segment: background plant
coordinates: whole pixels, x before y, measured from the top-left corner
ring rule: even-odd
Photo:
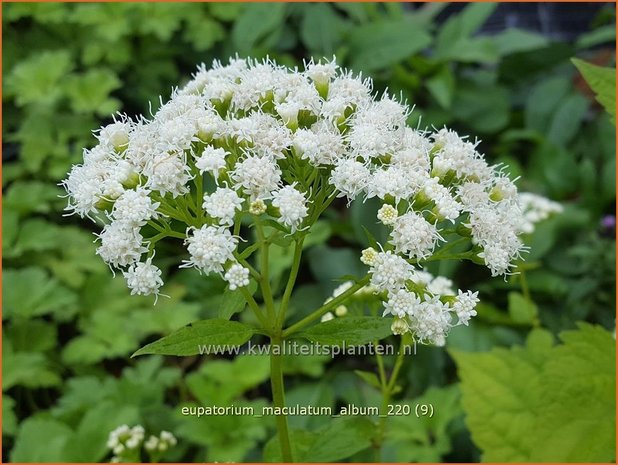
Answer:
[[[172,430],[180,442],[164,460],[257,460],[275,453],[269,441],[275,426],[268,420],[239,417],[201,419],[194,423],[176,415],[181,402],[265,404],[268,363],[255,357],[227,360],[212,356],[193,360],[126,360],[141,345],[199,318],[232,315],[237,308],[220,297],[200,298],[206,293],[219,297],[223,284],[181,272],[171,277],[164,291],[173,296],[173,305],[163,299],[154,311],[149,299],[130,298],[122,282],[112,280],[107,268],[95,257],[89,225],[56,215],[65,203],[53,186],[80,156],[80,148],[94,140],[87,133],[117,108],[132,114],[149,110],[144,103],[154,95],[168,95],[170,86],[191,72],[195,63],[231,55],[271,56],[288,65],[307,57],[336,54],[343,65],[371,73],[379,87],[402,93],[423,115],[421,125],[446,125],[483,138],[483,151],[508,164],[526,183],[520,187],[565,202],[565,213],[541,225],[529,239],[533,251],[526,261],[525,280],[487,281],[487,275],[456,263],[431,271],[452,277],[462,286],[482,289],[478,320],[463,332],[453,331],[448,342],[451,349],[470,352],[521,345],[534,324],[557,334],[583,320],[614,329],[614,233],[611,221],[615,199],[615,128],[585,89],[569,59],[576,55],[590,61],[604,60],[603,44],[614,39],[613,12],[610,8],[574,43],[555,42],[533,33],[511,29],[492,37],[474,35],[496,5],[471,5],[439,25],[436,18],[442,5],[428,5],[413,13],[399,4],[261,4],[135,4],[3,4],[4,64],[4,205],[3,212],[4,296],[3,429],[5,458],[15,461],[95,461],[105,459],[107,433],[121,424],[143,423],[149,431]],[[453,359],[442,349],[423,349],[410,361],[414,368],[402,372],[397,402],[423,401],[442,406],[433,419],[397,418],[390,423],[382,460],[476,460],[492,446],[477,436],[472,416],[464,423]],[[333,278],[358,271],[358,250],[368,244],[362,225],[373,224],[374,205],[357,203],[343,221],[324,223],[308,251],[292,311],[299,317],[322,303],[337,285]],[[373,360],[308,357],[283,367],[291,378],[288,403],[380,405],[380,393],[349,370],[372,370]],[[293,427],[305,432],[304,445],[318,460],[369,460],[374,457],[364,427],[317,417],[290,418]],[[292,259],[283,253],[272,265],[274,273],[283,273]],[[342,448],[324,439],[339,436],[352,446]],[[177,249],[165,251],[173,262]]]

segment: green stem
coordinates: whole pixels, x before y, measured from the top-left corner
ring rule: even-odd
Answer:
[[[262,312],[259,306],[247,288],[243,286],[239,288],[239,289],[248,305],[253,311],[265,330],[268,331],[269,329],[268,321]]]
[[[277,327],[281,328],[285,320],[285,314],[287,310],[291,296],[299,271],[305,235],[296,240],[295,245],[293,261],[286,286],[279,309],[279,312],[277,316]]]
[[[313,312],[311,314],[284,330],[282,334],[283,338],[286,338],[305,327],[312,322],[319,318],[333,308],[335,308],[350,296],[370,282],[370,275],[366,275],[354,285],[344,292]]]
[[[269,245],[265,238],[264,232],[259,217],[256,217],[255,221],[257,237],[260,244],[260,274],[261,278],[259,282],[269,318],[274,325],[275,321],[275,315],[274,302],[272,292],[270,285],[270,280],[268,268],[269,268]]]
[[[396,382],[404,360],[404,350],[407,340],[408,334],[401,335],[399,350],[395,363],[388,382],[386,382],[383,365],[380,364],[381,357],[378,358],[378,363],[381,381],[384,379],[382,383],[382,401],[380,413],[380,418],[376,438],[373,445],[376,459],[379,462],[381,458],[380,452],[386,431],[386,426],[388,418],[387,413]]]
[[[270,364],[271,368],[271,382],[273,403],[277,411],[285,407],[285,399],[282,364],[282,356],[281,339],[277,338],[271,338]],[[281,451],[281,461],[289,463],[293,461],[288,428],[287,417],[284,413],[276,415],[276,421]]]

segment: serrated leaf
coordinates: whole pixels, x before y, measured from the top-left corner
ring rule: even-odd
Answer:
[[[375,426],[368,418],[339,418],[313,432],[294,430],[290,432],[291,436],[294,460],[300,462],[322,462],[327,463],[340,461],[370,446]],[[270,462],[281,462],[281,454],[277,437],[273,437],[266,445],[264,449],[264,460]]]
[[[596,95],[597,100],[611,116],[611,119],[614,124],[616,123],[616,69],[600,67],[573,57],[572,61]]]
[[[580,323],[580,330],[561,333],[562,345],[552,346],[552,337],[545,332],[533,331],[525,348],[514,346],[511,350],[497,349],[484,353],[451,352],[456,362],[461,380],[462,401],[474,442],[483,450],[483,460],[493,462],[609,462],[615,458],[615,341],[609,332],[597,326]]]
[[[13,462],[31,463],[36,462],[64,462],[66,459],[64,452],[66,446],[72,435],[72,431],[68,426],[61,422],[51,419],[45,419],[32,417],[25,420],[21,425],[10,454],[10,461]]]
[[[200,354],[200,346],[219,347],[228,346],[239,346],[248,341],[255,332],[254,329],[238,322],[219,319],[212,319],[195,322],[165,337],[143,347],[134,353],[132,357],[148,354],[187,356]]]
[[[375,340],[383,339],[391,334],[391,325],[392,321],[388,318],[364,316],[362,317],[350,317],[338,318],[313,326],[308,329],[298,333],[297,336],[306,338],[313,342],[319,343],[324,345],[341,346],[351,346],[367,344]]]
[[[218,311],[218,318],[229,320],[232,315],[241,311],[245,308],[246,304],[245,300],[240,290],[236,290],[232,291],[228,289],[223,293],[222,304]]]

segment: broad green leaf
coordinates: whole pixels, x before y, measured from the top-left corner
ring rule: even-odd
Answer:
[[[489,85],[484,87],[481,94],[475,86],[467,85],[457,90],[452,106],[451,111],[457,119],[464,122],[478,132],[488,133],[497,132],[503,128],[508,124],[510,116],[510,108],[509,93],[506,88],[496,85]]]
[[[232,291],[227,288],[223,295],[221,307],[218,310],[218,318],[229,320],[233,314],[237,313],[241,311],[245,308],[246,304],[245,300],[240,290],[236,290]]]
[[[7,253],[7,256],[18,256],[26,252],[41,252],[64,246],[67,240],[63,237],[63,229],[54,223],[38,218],[25,220],[20,228],[18,238],[12,250]]]
[[[16,182],[9,187],[4,200],[4,205],[21,214],[27,214],[35,212],[40,213],[46,213],[50,211],[52,202],[57,201],[61,191],[55,186],[49,183],[34,181]]]
[[[526,347],[514,347],[510,350],[497,349],[484,353],[451,352],[457,364],[461,381],[462,401],[474,442],[483,450],[483,460],[493,462],[607,462],[613,460],[615,451],[615,341],[609,332],[599,327],[581,323],[579,330],[560,333],[563,344],[552,347],[552,336],[546,332],[536,329],[530,334]]]
[[[350,34],[349,43],[351,60],[350,67],[356,71],[364,71],[369,72],[387,68],[411,56],[427,47],[431,42],[431,37],[411,19],[388,21],[364,25],[354,29]]]
[[[38,320],[19,320],[12,323],[7,330],[7,334],[10,339],[13,350],[17,352],[43,352],[51,349],[56,346],[57,338],[57,329],[55,325],[46,321],[37,319]]]
[[[318,57],[329,57],[337,48],[341,33],[342,27],[342,22],[329,3],[316,3],[314,4],[307,4],[301,25],[300,34],[303,42],[310,52]]]
[[[62,96],[62,81],[73,67],[69,50],[35,52],[27,59],[16,65],[6,79],[6,90],[8,95],[14,95],[17,105],[21,106],[32,103],[36,103],[40,105],[48,105],[53,103]]]
[[[608,25],[596,28],[588,32],[583,34],[577,38],[576,45],[577,49],[583,49],[606,43],[611,42],[615,42],[616,36],[616,29],[615,24],[608,24]]]
[[[53,370],[52,365],[42,353],[20,352],[14,353],[6,353],[3,358],[2,375],[2,385],[3,391],[18,385],[33,388],[50,387],[59,385],[62,382],[60,376]]]
[[[542,35],[521,29],[509,28],[492,38],[495,42],[497,44],[498,52],[501,56],[513,53],[532,50],[546,46],[550,42]]]
[[[543,80],[533,87],[526,101],[526,105],[524,111],[524,120],[527,128],[535,129],[542,134],[546,133],[552,116],[556,109],[564,99],[571,86],[570,80],[562,76]]]
[[[11,318],[16,315],[20,317],[29,318],[55,312],[59,318],[65,318],[71,315],[75,309],[77,298],[74,292],[59,284],[57,280],[50,277],[44,269],[34,267],[19,269],[7,269],[4,274],[3,287],[3,299],[4,317]]]
[[[359,259],[358,251],[348,248],[334,248],[324,245],[318,245],[309,250],[307,254],[311,270],[314,276],[318,281],[331,284],[334,281],[345,275],[362,276],[366,271]]]
[[[120,109],[120,102],[110,98],[110,93],[121,85],[119,78],[111,70],[105,69],[92,69],[81,75],[73,75],[68,78],[65,83],[66,87],[66,92],[71,102],[71,108],[78,113],[87,113],[94,112],[102,116]]]
[[[200,346],[206,346],[211,350],[221,349],[221,348],[241,345],[248,341],[256,330],[238,322],[219,319],[210,320],[198,321],[180,329],[172,334],[147,345],[135,352],[132,356],[151,354],[186,356],[200,354]]]
[[[2,436],[14,436],[17,431],[18,427],[18,422],[17,417],[14,411],[15,403],[14,399],[8,395],[3,394],[2,399]]]
[[[383,339],[391,334],[390,326],[392,322],[390,318],[362,316],[364,317],[348,317],[338,318],[315,325],[304,331],[297,333],[297,336],[306,338],[314,342],[325,345],[340,346],[358,346],[370,343],[375,340]]]
[[[616,119],[616,69],[600,67],[573,57],[572,61],[596,95],[597,100],[611,116],[612,121],[615,125]]]
[[[66,448],[64,460],[68,462],[101,462],[109,452],[106,443],[110,432],[122,424],[132,425],[139,422],[138,406],[124,406],[120,407],[111,401],[106,401],[92,406],[82,418],[74,433],[71,441]]]
[[[410,409],[408,414],[393,415],[388,421],[388,432],[382,454],[381,460],[387,462],[428,462],[441,463],[445,454],[451,451],[452,446],[451,441],[454,420],[462,416],[463,412],[460,403],[460,392],[457,385],[451,385],[441,388],[431,387],[421,396],[412,400],[406,400],[392,404],[401,406],[399,411],[396,406],[394,412],[407,412],[406,408]],[[428,415],[417,418],[415,411],[417,405],[431,405],[433,409],[433,416]]]
[[[538,308],[534,302],[525,298],[520,292],[509,292],[508,297],[508,309],[510,317],[515,323],[532,325],[538,317]]]
[[[257,3],[248,5],[235,22],[231,34],[231,38],[240,53],[246,54],[262,39],[268,34],[280,26],[283,22],[287,5],[282,3]]]
[[[568,147],[569,144],[579,131],[589,107],[587,99],[581,95],[577,94],[572,94],[562,100],[558,106],[550,122],[547,132],[547,139],[557,145]]]
[[[212,2],[210,2],[207,4],[211,14],[216,18],[225,21],[231,21],[235,19],[240,15],[244,8],[246,8],[246,4],[242,3],[213,2]]]
[[[311,432],[296,430],[290,431],[294,460],[300,462],[322,462],[326,463],[340,461],[370,446],[375,427],[369,419],[365,418],[353,417],[355,418],[339,418],[332,421],[327,425]],[[263,453],[265,462],[281,462],[281,453],[277,437],[273,437],[266,445]]]
[[[221,25],[213,19],[203,16],[188,17],[188,23],[185,27],[183,34],[184,38],[193,44],[196,51],[204,51],[210,49],[217,42],[225,38],[225,31]]]
[[[444,67],[441,71],[427,80],[426,85],[429,91],[439,104],[441,106],[446,109],[450,108],[452,102],[455,89],[455,79],[452,72],[448,67]]]
[[[10,457],[10,462],[62,462],[66,461],[65,449],[72,437],[72,430],[65,424],[55,420],[32,417],[25,420],[20,426],[13,449],[11,450]]]
[[[436,40],[435,51],[436,58],[443,60],[494,62],[498,56],[498,48],[496,43],[488,38],[471,38],[471,36],[487,19],[495,9],[497,5],[492,3],[469,4],[460,14],[451,17],[441,28]]]

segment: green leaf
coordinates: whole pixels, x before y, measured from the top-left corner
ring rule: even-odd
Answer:
[[[427,80],[426,85],[428,89],[440,106],[446,109],[450,108],[452,102],[455,89],[455,79],[452,73],[448,67],[444,67],[441,71]]]
[[[70,76],[65,80],[66,92],[70,100],[73,111],[80,113],[87,113],[94,112],[102,116],[120,109],[120,102],[114,99],[110,99],[109,93],[121,86],[121,82],[114,72],[107,69],[92,69],[83,74]]]
[[[54,201],[58,201],[58,197],[62,192],[55,186],[47,183],[36,181],[30,181],[26,182],[16,182],[10,186],[4,198],[4,206],[22,214],[26,214],[35,212],[44,213],[51,211],[50,204]]]
[[[2,374],[2,387],[3,391],[17,385],[25,386],[31,388],[50,387],[59,385],[61,382],[61,378],[53,369],[51,364],[42,353],[17,352],[5,354],[3,359]]]
[[[64,451],[72,435],[72,430],[65,424],[55,420],[32,417],[25,420],[20,426],[13,449],[11,450],[10,457],[10,462],[64,462],[66,458]]]
[[[207,5],[211,14],[216,18],[225,21],[231,21],[237,18],[241,13],[244,8],[246,8],[246,4],[240,3],[214,2],[208,2]]]
[[[483,462],[608,462],[613,460],[615,452],[615,341],[609,332],[597,326],[579,323],[580,330],[561,333],[562,345],[552,346],[552,337],[547,332],[536,330],[531,333],[525,348],[497,349],[484,353],[468,353],[451,351],[458,368],[463,396],[462,401],[473,440],[483,451]]]
[[[342,26],[342,22],[331,6],[327,3],[317,3],[315,4],[307,4],[301,25],[300,34],[304,44],[312,54],[319,56],[331,56],[337,48],[341,33]]]
[[[402,61],[427,47],[431,42],[431,38],[427,32],[420,28],[416,22],[410,19],[367,24],[354,29],[351,33],[349,39],[351,62],[351,68],[357,71],[364,71],[369,72],[384,69]]]
[[[220,319],[212,319],[210,320],[198,321],[180,329],[172,334],[147,345],[135,352],[132,357],[148,354],[154,354],[183,356],[196,355],[200,354],[200,346],[208,346],[212,349],[217,347],[221,348],[241,345],[248,341],[255,332],[255,330],[239,322]]]
[[[5,311],[4,317],[11,318],[15,315],[28,318],[54,312],[60,317],[65,318],[71,315],[75,308],[77,297],[73,292],[58,283],[56,279],[50,277],[45,270],[35,267],[30,267],[17,270],[11,269],[5,270],[4,281],[3,306]]]
[[[231,38],[237,49],[241,53],[246,54],[262,39],[282,24],[284,19],[287,5],[283,3],[257,3],[248,5],[235,22],[232,31]]]
[[[547,46],[549,42],[543,35],[521,29],[510,28],[493,37],[493,39],[497,46],[499,55],[505,55],[518,52],[528,51]]]
[[[230,319],[232,315],[241,311],[245,308],[246,304],[245,300],[240,290],[236,290],[232,291],[227,288],[222,297],[222,304],[218,311],[218,318],[226,320]]]
[[[19,320],[12,323],[7,332],[10,338],[13,350],[17,352],[43,352],[51,349],[56,346],[57,338],[57,330],[55,325],[42,320]]]
[[[363,316],[361,317],[350,317],[338,318],[318,324],[296,334],[300,337],[303,337],[319,344],[337,346],[358,346],[370,343],[375,340],[380,340],[390,335],[391,331],[390,327],[392,322],[390,318]]]
[[[520,292],[509,292],[508,297],[508,309],[510,317],[515,323],[532,325],[538,319],[538,308],[534,302],[525,298]]]
[[[569,91],[571,84],[569,79],[561,76],[556,78],[544,79],[531,89],[525,104],[524,118],[526,127],[536,130],[543,135],[547,130],[553,114],[557,108]]]
[[[14,411],[15,403],[14,399],[12,397],[2,394],[2,436],[14,436],[17,431],[18,427],[18,422],[17,417]]]
[[[509,93],[507,89],[501,86],[495,85],[488,85],[484,86],[480,94],[477,88],[467,84],[457,91],[451,110],[454,116],[459,120],[464,122],[478,132],[489,133],[496,132],[508,125],[510,114],[510,108]]]
[[[15,95],[15,100],[18,106],[34,103],[41,105],[51,105],[62,96],[62,81],[71,70],[73,65],[69,51],[65,50],[35,52],[25,60],[18,63],[6,78],[6,90],[8,95]]]
[[[581,95],[577,94],[573,94],[563,99],[558,106],[550,122],[547,134],[547,139],[557,145],[567,146],[578,133],[589,107],[587,99]]]
[[[616,123],[616,69],[600,67],[573,57],[572,61],[596,95],[597,100],[611,116],[611,119],[614,124]]]
[[[364,371],[360,370],[354,370],[354,373],[358,376],[364,381],[371,386],[375,387],[379,389],[382,387],[377,375],[373,372]]]
[[[435,54],[436,58],[446,61],[453,60],[467,62],[494,62],[498,57],[498,47],[495,41],[489,38],[474,38],[470,37],[487,19],[495,9],[497,5],[492,3],[469,4],[460,14],[453,16],[442,26],[436,39]]]
[[[322,462],[327,463],[340,461],[371,446],[370,445],[375,426],[368,418],[343,418],[335,419],[327,425],[312,432],[294,430],[290,431],[294,460],[300,462]],[[277,437],[273,437],[266,445],[264,449],[264,460],[268,462],[281,462],[280,450]]]

